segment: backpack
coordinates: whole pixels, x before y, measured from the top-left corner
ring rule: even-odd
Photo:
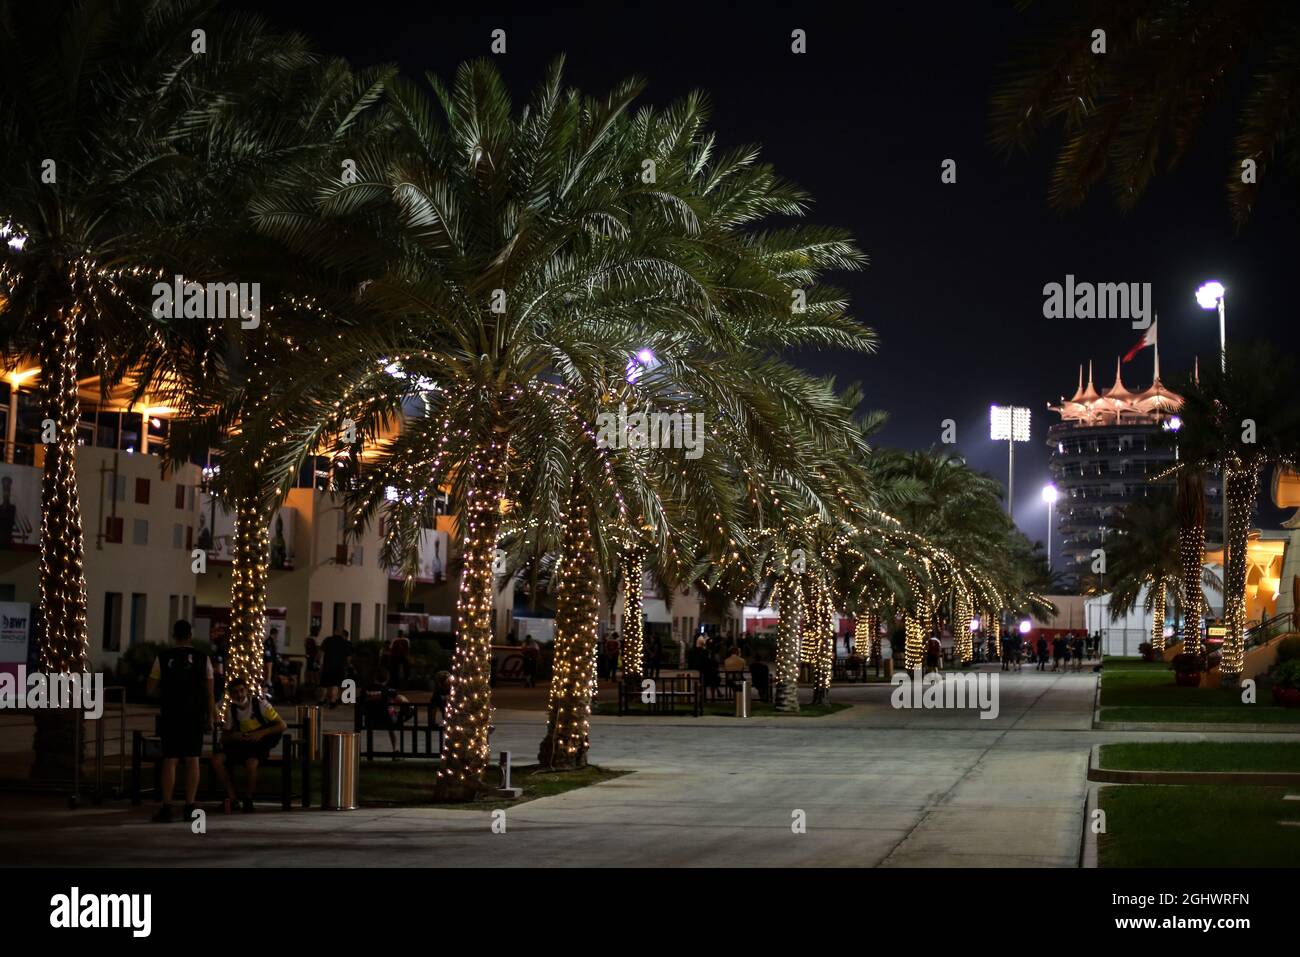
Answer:
[[[161,708],[164,714],[170,713],[190,716],[203,714],[206,709],[206,695],[207,681],[206,656],[191,647],[178,647],[161,650],[159,654]]]

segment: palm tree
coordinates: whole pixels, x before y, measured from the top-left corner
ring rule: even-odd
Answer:
[[[1170,589],[1175,595],[1183,572],[1179,553],[1178,515],[1174,497],[1167,489],[1158,489],[1129,505],[1116,521],[1116,534],[1107,544],[1107,569],[1111,584],[1110,616],[1114,621],[1130,612],[1145,591],[1145,608],[1153,612],[1150,644],[1158,656],[1164,652],[1164,625]]]
[[[1030,146],[1049,125],[1060,123],[1065,134],[1056,156],[1049,199],[1058,210],[1080,206],[1091,188],[1108,175],[1118,204],[1127,210],[1137,202],[1161,165],[1171,169],[1183,158],[1199,128],[1209,123],[1212,109],[1227,99],[1235,110],[1237,131],[1226,179],[1233,215],[1239,224],[1247,220],[1256,200],[1256,182],[1274,164],[1293,177],[1300,171],[1295,151],[1287,146],[1300,132],[1294,102],[1300,58],[1300,17],[1294,4],[1278,0],[1223,0],[1200,4],[1171,0],[1098,0],[1061,10],[1043,34],[1022,45],[992,103],[992,142],[1006,152]],[[1096,29],[1105,28],[1105,53],[1098,51]]]
[[[1249,527],[1257,501],[1261,471],[1272,464],[1293,467],[1300,457],[1300,407],[1292,393],[1295,371],[1294,359],[1261,342],[1255,344],[1228,348],[1225,372],[1215,367],[1179,384],[1185,402],[1180,414],[1184,423],[1179,433],[1180,469],[1191,471],[1220,470],[1226,486],[1227,532],[1224,584],[1224,615],[1228,629],[1222,650],[1221,671],[1225,680],[1236,681],[1244,668],[1245,604]]]
[[[78,375],[83,369],[97,374],[105,391],[121,380],[163,320],[152,315],[148,290],[166,259],[167,238],[196,222],[188,202],[194,177],[177,146],[201,115],[206,97],[219,95],[229,73],[266,53],[260,20],[238,17],[215,21],[209,3],[133,2],[34,5],[6,2],[0,8],[0,55],[7,65],[0,82],[0,140],[7,144],[0,165],[0,275],[7,346],[31,347],[39,358],[45,414],[53,430],[43,463],[38,654],[42,669],[61,672],[83,670],[87,666],[82,532],[75,469]],[[194,56],[191,31],[205,28],[215,36],[209,55]]]
[[[1179,581],[1183,604],[1185,652],[1198,656],[1202,650],[1201,631],[1205,604],[1203,588],[1203,571],[1205,536],[1205,500],[1204,481],[1201,473],[1181,469],[1177,477],[1177,504],[1179,535],[1178,543],[1180,568]]]
[[[556,396],[535,386],[555,381],[584,412],[600,408],[604,384],[645,348],[662,357],[664,388],[729,418],[761,448],[775,440],[765,428],[782,417],[826,419],[832,410],[783,387],[784,366],[765,352],[799,343],[865,347],[871,339],[844,314],[841,295],[814,282],[824,268],[855,267],[862,257],[837,230],[786,229],[748,236],[745,227],[773,212],[799,215],[807,200],[744,150],[714,157],[699,96],[663,112],[627,112],[640,84],[627,82],[602,101],[564,89],[558,62],[527,109],[517,114],[493,65],[482,62],[462,66],[452,89],[431,78],[433,99],[413,84],[394,84],[387,99],[400,131],[358,160],[358,181],[264,208],[262,228],[300,254],[327,263],[392,347],[347,371],[353,383],[372,376],[383,359],[423,383],[424,413],[367,463],[348,508],[359,524],[380,509],[390,486],[427,491],[452,481],[465,560],[439,794],[451,800],[472,798],[486,768],[493,566],[509,478],[528,466],[524,451],[570,430],[555,414]],[[791,288],[808,289],[806,311],[791,312]],[[647,183],[645,159],[658,171]]]
[[[174,325],[151,310],[153,282],[173,273],[177,242],[208,224],[221,203],[186,147],[213,107],[268,61],[291,64],[302,54],[300,40],[269,36],[259,17],[215,15],[213,2],[181,3],[172,0],[122,0],[106,3],[0,4],[0,54],[6,65],[0,85],[0,228],[0,305],[6,349],[30,350],[38,358],[45,416],[50,436],[43,462],[37,648],[41,669],[51,672],[83,671],[88,665],[82,528],[75,470],[78,377],[96,374],[105,393],[130,373],[142,395],[164,370],[143,357]],[[57,715],[37,722],[37,768],[72,752],[60,741]],[[211,40],[201,56],[195,50],[197,31]]]

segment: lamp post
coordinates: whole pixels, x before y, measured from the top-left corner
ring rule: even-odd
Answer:
[[[1047,550],[1047,564],[1050,577],[1052,569],[1052,549],[1053,527],[1054,508],[1059,496],[1058,490],[1054,484],[1049,484],[1043,487],[1041,494],[1042,500],[1048,505]]]
[[[1202,309],[1217,309],[1219,319],[1221,374],[1226,375],[1226,327],[1225,306],[1226,290],[1222,283],[1217,281],[1209,281],[1197,289],[1195,298]],[[1223,573],[1226,577],[1228,564],[1228,504],[1227,500],[1228,472],[1226,466],[1221,471],[1221,488],[1220,495],[1222,518]],[[1227,610],[1225,595],[1224,617],[1226,621]]]
[[[1008,442],[1008,486],[1007,507],[1008,517],[1014,520],[1012,515],[1014,494],[1014,442],[1027,442],[1030,438],[1030,409],[1023,407],[992,405],[990,411],[990,437],[994,440],[1004,440]]]

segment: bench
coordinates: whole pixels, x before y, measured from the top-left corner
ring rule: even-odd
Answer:
[[[359,695],[355,704],[354,730],[365,733],[365,745],[360,754],[370,762],[377,756],[409,757],[431,759],[440,757],[443,744],[443,729],[435,724],[433,701],[423,704],[408,703],[401,707],[410,708],[411,716],[393,723],[387,715],[387,707],[383,703],[383,693],[379,691],[365,691]],[[386,732],[390,730],[396,732],[398,744],[396,751],[376,751],[374,744],[375,731]],[[420,710],[425,710],[425,724],[421,727]],[[437,748],[433,748],[435,732],[437,737]],[[406,747],[408,733],[410,737],[410,749]],[[423,748],[419,747],[423,735]]]
[[[845,681],[866,681],[868,677],[867,672],[870,664],[866,659],[859,657],[837,657],[833,665],[832,680]]]
[[[625,679],[618,684],[618,716],[635,713],[664,714],[675,715],[679,704],[687,705],[690,715],[698,717],[703,716],[703,688],[698,675],[681,675],[650,679],[644,679],[634,676]],[[648,701],[643,700],[642,680],[653,680],[654,696]],[[634,712],[633,704],[641,705]]]
[[[154,767],[153,799],[161,801],[161,772],[163,760],[161,738],[156,729],[154,735],[147,735],[138,729],[132,732],[131,790],[131,805],[136,806],[142,804],[142,769],[145,761],[152,762]],[[286,730],[279,743],[280,757],[270,756],[260,767],[279,767],[281,771],[281,807],[287,811],[292,807],[292,764],[294,752],[294,741],[291,730]],[[213,801],[213,776],[211,768],[212,752],[200,756],[200,767],[207,766],[206,785],[201,791],[204,801]],[[303,768],[303,785],[302,802],[304,807],[309,807],[310,777],[305,748],[300,748]],[[214,729],[211,743],[216,744],[217,733]],[[228,768],[228,774],[238,769]]]
[[[758,692],[760,701],[770,701],[775,687],[775,672],[769,669],[766,689],[757,687],[751,671],[719,671],[720,685],[715,689],[704,689],[707,691],[717,691],[710,700],[734,701],[743,681],[748,681],[751,689]]]

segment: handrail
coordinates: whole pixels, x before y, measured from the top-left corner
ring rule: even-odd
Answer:
[[[1281,634],[1285,633],[1286,627],[1274,631],[1273,629],[1284,622],[1288,623],[1293,615],[1289,612],[1276,614],[1270,618],[1248,629],[1243,644],[1243,648],[1249,648],[1264,644]]]

